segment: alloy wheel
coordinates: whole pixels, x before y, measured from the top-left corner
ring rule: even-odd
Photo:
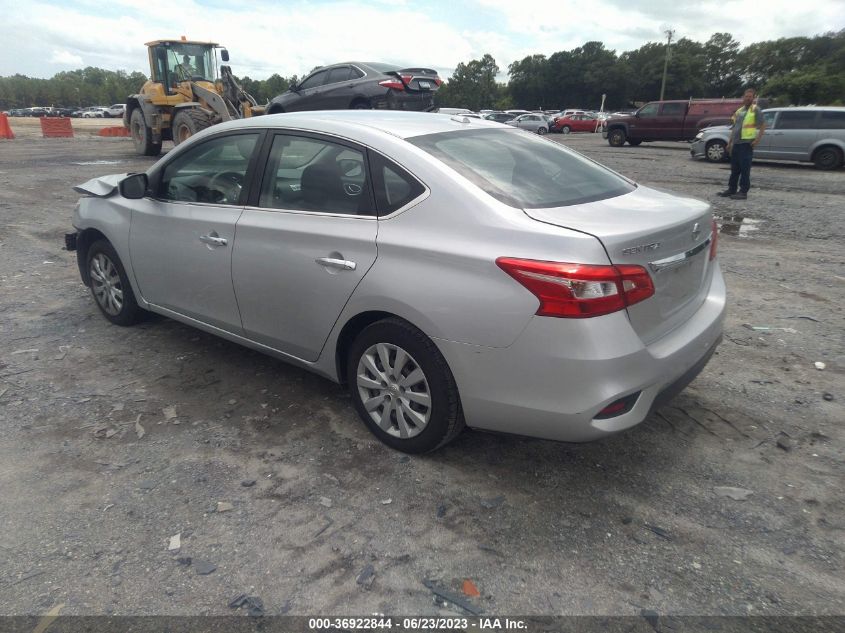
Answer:
[[[93,293],[98,303],[105,312],[113,316],[117,316],[122,311],[124,299],[122,285],[118,271],[111,259],[106,254],[99,252],[91,260],[89,272],[91,280]]]
[[[397,438],[408,439],[419,435],[428,424],[431,418],[432,397],[427,378],[417,361],[405,350],[398,346],[386,343],[376,343],[368,348],[361,356],[356,371],[356,384],[364,408],[373,421],[385,432]]]

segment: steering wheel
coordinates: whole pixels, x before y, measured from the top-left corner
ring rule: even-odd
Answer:
[[[219,202],[234,203],[238,202],[243,186],[243,175],[236,172],[223,172],[214,176],[211,180],[208,188],[213,191],[220,191],[222,198]]]

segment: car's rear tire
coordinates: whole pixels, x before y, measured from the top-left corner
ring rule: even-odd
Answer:
[[[402,452],[417,454],[433,451],[455,438],[463,430],[464,422],[457,386],[447,363],[434,343],[421,331],[406,321],[396,318],[388,318],[371,324],[359,333],[351,346],[347,360],[347,376],[350,392],[357,412],[372,433],[387,445]]]
[[[205,113],[197,108],[192,107],[178,110],[173,119],[171,125],[171,133],[174,146],[177,146],[199,132],[211,126],[212,122]]]
[[[139,307],[127,275],[118,255],[111,244],[105,240],[99,240],[90,245],[86,257],[86,268],[92,294],[98,307],[107,320],[117,325],[126,326],[135,324],[144,318],[146,311]]]
[[[141,109],[137,108],[132,111],[130,119],[130,132],[137,154],[147,156],[158,156],[161,151],[161,142],[155,143],[152,139],[152,131],[150,127],[146,125],[145,118]]]
[[[608,142],[610,146],[615,147],[619,147],[623,146],[626,140],[626,134],[623,128],[612,128],[608,133]]]
[[[563,125],[560,130],[562,134],[569,134],[571,131],[571,127],[567,125]]]
[[[823,146],[815,151],[812,158],[815,168],[822,170],[831,170],[839,168],[843,165],[843,154],[841,150],[833,146]]]
[[[705,159],[709,162],[717,163],[726,161],[729,156],[726,143],[720,139],[715,139],[710,141],[706,144],[704,153]]]

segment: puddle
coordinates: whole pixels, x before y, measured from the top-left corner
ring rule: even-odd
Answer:
[[[84,166],[93,165],[111,165],[120,164],[126,161],[118,160],[98,160],[94,161],[90,161],[72,162],[71,164]]]
[[[725,215],[717,218],[720,233],[731,236],[744,237],[748,237],[759,230],[762,220],[746,217],[742,215]]]

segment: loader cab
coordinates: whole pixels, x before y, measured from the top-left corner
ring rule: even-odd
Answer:
[[[157,41],[148,43],[151,73],[151,80],[161,84],[168,94],[174,94],[181,83],[188,81],[201,81],[213,83],[218,74],[215,49],[218,45],[214,43],[204,42],[176,41]]]

